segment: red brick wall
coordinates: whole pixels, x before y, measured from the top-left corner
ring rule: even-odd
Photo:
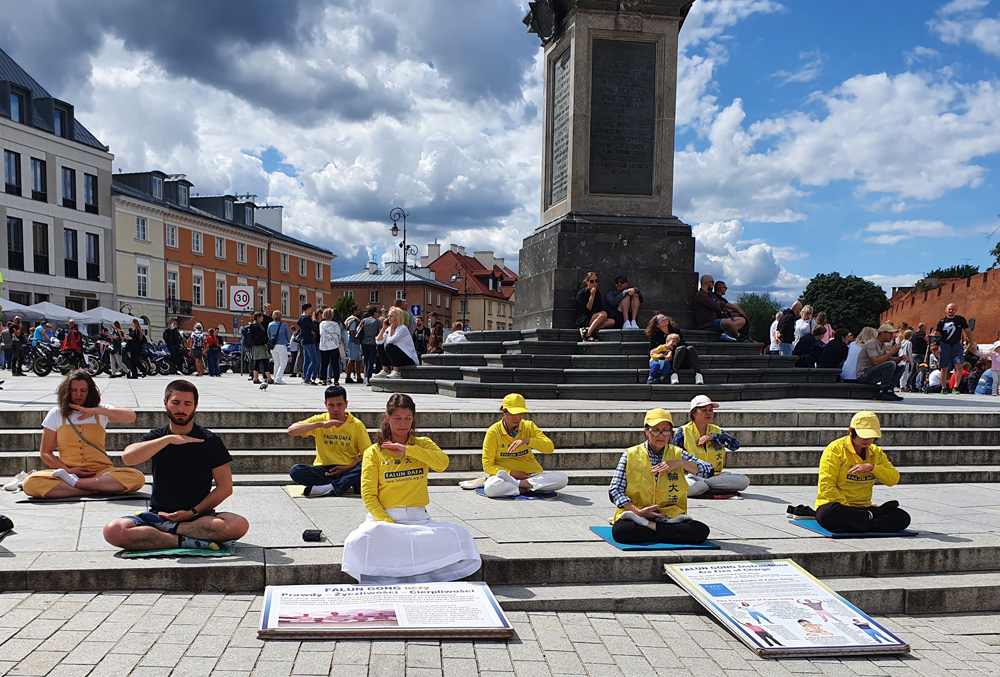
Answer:
[[[892,301],[892,307],[881,316],[882,322],[891,322],[898,328],[903,321],[914,327],[920,322],[926,323],[930,331],[945,314],[945,308],[950,303],[956,303],[959,314],[969,319],[976,318],[976,326],[973,336],[978,343],[987,344],[1000,340],[1000,270],[991,270],[968,279],[945,283],[943,287],[924,293],[909,293]]]

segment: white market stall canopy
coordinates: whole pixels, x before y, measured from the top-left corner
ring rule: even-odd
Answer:
[[[28,308],[35,311],[43,316],[48,320],[61,323],[65,323],[72,319],[78,323],[86,320],[86,315],[66,308],[58,306],[50,302],[46,301],[29,306]]]
[[[131,324],[133,319],[138,319],[140,324],[144,324],[142,319],[101,306],[90,310],[83,314],[84,318],[81,322],[85,324],[90,324],[111,325],[117,320],[123,328]]]
[[[43,314],[27,306],[5,299],[0,299],[0,306],[2,306],[2,314],[5,319],[13,319],[14,316],[20,316],[22,320],[31,321],[36,321],[42,319]]]

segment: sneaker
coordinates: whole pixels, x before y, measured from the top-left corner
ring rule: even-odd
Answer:
[[[957,395],[961,394],[959,390],[957,389],[953,389],[950,394]]]
[[[464,490],[472,490],[483,487],[485,483],[488,478],[484,476],[474,479],[466,480],[459,483],[460,488]]]
[[[704,381],[703,377],[701,373],[696,373],[695,376],[695,384],[698,385],[703,385]]]
[[[676,373],[672,373],[670,377],[670,384],[675,385],[679,384],[679,375]]]
[[[15,478],[11,481],[3,485],[3,490],[13,492],[18,491],[21,486],[21,481]]]
[[[721,340],[731,342],[736,342],[738,339],[726,333],[722,333],[720,336]]]
[[[808,506],[804,505],[793,506],[789,505],[786,509],[786,516],[790,519],[794,520],[799,519],[815,519],[815,513],[814,509]]]
[[[658,382],[658,381],[652,378],[648,378],[646,382],[646,384],[653,384]]]
[[[402,379],[402,376],[400,372],[394,370],[387,375],[386,378],[395,379]]]

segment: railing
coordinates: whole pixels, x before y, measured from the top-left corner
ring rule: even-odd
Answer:
[[[193,316],[192,307],[192,303],[193,302],[175,299],[168,299],[166,302],[166,310],[168,315],[172,315]]]

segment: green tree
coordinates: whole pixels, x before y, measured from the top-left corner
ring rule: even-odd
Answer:
[[[781,310],[781,306],[779,302],[771,297],[769,293],[758,294],[754,293],[742,293],[735,302],[746,313],[750,328],[750,335],[752,339],[764,343],[770,343],[768,332],[777,312]]]
[[[936,269],[929,272],[925,275],[925,278],[936,278],[941,279],[954,278],[965,279],[973,277],[980,272],[978,266],[966,265],[962,265],[941,269]]]
[[[880,286],[856,276],[850,275],[843,278],[837,271],[829,274],[820,274],[810,280],[800,300],[804,304],[812,305],[816,313],[826,311],[830,324],[835,328],[846,328],[856,335],[865,326],[878,327],[881,313],[889,309],[890,303],[884,291]]]
[[[338,298],[333,307],[338,310],[342,319],[346,319],[353,311],[357,306],[352,298],[346,296],[342,296]]]
[[[990,252],[990,255],[994,257],[993,263],[991,264],[993,269],[1000,268],[1000,242],[998,242]]]

